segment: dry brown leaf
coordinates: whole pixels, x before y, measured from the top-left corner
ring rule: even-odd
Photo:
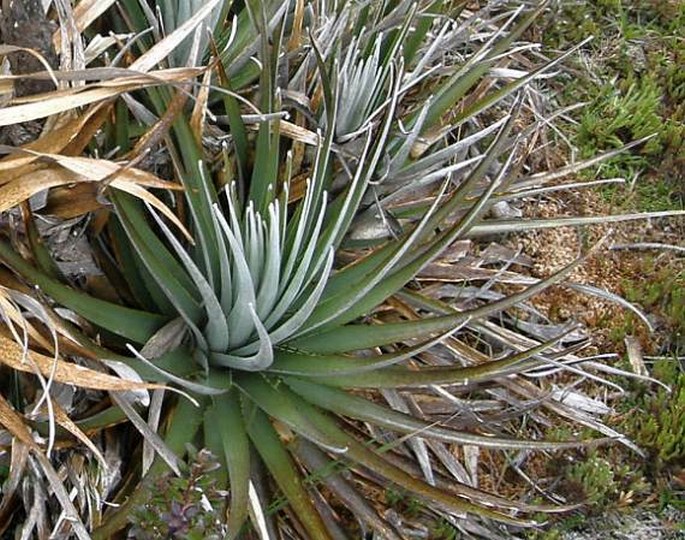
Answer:
[[[188,99],[188,93],[181,91],[174,94],[167,107],[162,117],[138,139],[134,147],[126,157],[130,159],[135,159],[142,155],[147,151],[161,142],[167,134],[173,123],[182,111]]]
[[[649,374],[644,362],[641,344],[635,336],[631,335],[626,335],[624,339],[624,343],[626,347],[626,351],[631,367],[636,374],[643,376],[648,376]]]
[[[320,143],[320,136],[316,133],[312,131],[293,123],[284,120],[279,123],[279,128],[280,134],[289,138],[295,141],[303,143],[310,146],[318,146]]]
[[[307,182],[311,175],[310,171],[306,171],[292,178],[290,183],[288,199],[288,202],[291,203],[295,202],[303,198],[306,192],[307,188]]]
[[[9,508],[9,504],[20,485],[29,456],[29,451],[27,446],[15,438],[12,441],[11,446],[9,472],[8,476],[3,485],[3,494],[2,503],[0,506],[0,535],[3,531],[2,524],[5,523],[9,516],[5,515]]]
[[[95,390],[112,391],[146,390],[164,388],[164,385],[152,383],[145,383],[122,379],[75,364],[43,355],[30,350],[26,356],[22,347],[10,338],[0,335],[0,362],[18,371],[29,373],[35,373],[36,368],[45,376],[51,376],[57,382]]]
[[[68,520],[70,521],[74,532],[79,539],[87,540],[89,536],[76,510],[71,501],[64,485],[48,459],[34,440],[24,421],[23,416],[16,412],[0,393],[0,423],[17,439],[28,447],[34,454],[46,475],[55,495],[62,506]]]
[[[72,88],[36,95],[13,101],[18,104],[0,109],[0,127],[42,118],[115,97],[121,94],[152,86],[171,84],[192,80],[203,72],[204,68],[172,68],[174,69],[159,70],[149,74],[141,73],[132,73],[127,76],[95,83],[85,87]],[[1,83],[4,77],[0,77]]]
[[[33,438],[28,428],[22,415],[16,412],[2,394],[0,394],[0,424],[6,428],[14,437],[33,451],[40,452],[40,448]]]
[[[40,212],[49,215],[53,215],[65,219],[71,219],[102,208],[102,204],[97,200],[98,194],[98,190],[97,185],[90,183],[75,184],[77,185],[59,187],[52,190],[49,195],[46,207]]]
[[[70,152],[63,152],[71,145],[83,139],[83,132],[90,133],[94,129],[98,129],[107,116],[108,108],[101,105],[96,105],[56,129],[49,131],[39,138],[27,144],[21,148],[35,152],[52,154],[63,153],[78,155],[90,140],[92,136],[84,143],[80,144]],[[0,184],[8,182],[16,176],[21,175],[23,171],[16,171],[22,166],[27,165],[39,159],[39,155],[15,152],[0,160],[0,171],[4,173],[0,178]],[[13,173],[6,173],[11,169]]]
[[[84,432],[75,424],[61,406],[54,400],[52,405],[54,414],[55,421],[63,428],[69,432],[89,449],[100,463],[102,467],[106,470],[109,468],[104,457],[100,451]]]
[[[23,150],[58,164],[63,168],[48,168],[34,171],[25,177],[20,177],[0,187],[0,211],[5,211],[27,200],[34,195],[46,189],[81,182],[99,182],[106,181],[113,187],[131,194],[143,200],[158,210],[168,219],[192,242],[192,236],[169,208],[155,196],[144,188],[183,190],[182,186],[161,179],[150,173],[138,169],[125,167],[110,161],[83,157],[74,157]]]
[[[292,28],[291,35],[287,44],[287,50],[291,52],[299,49],[302,45],[304,36],[303,32],[303,28],[305,12],[305,5],[304,0],[297,0],[295,5]]]
[[[115,0],[80,0],[73,10],[73,15],[76,28],[80,33],[84,30],[113,4],[115,3]],[[61,40],[60,31],[58,30],[53,33],[53,44],[56,50],[60,50]]]
[[[202,135],[204,132],[204,126],[207,109],[207,104],[209,96],[209,90],[212,75],[211,71],[207,70],[204,75],[202,83],[195,102],[190,121],[190,126],[191,130],[194,135],[199,146],[202,146]]]
[[[119,180],[124,181],[151,188],[178,190],[182,190],[182,185],[163,180],[148,172],[138,169],[127,167],[108,160],[83,157],[74,157],[57,154],[41,153],[30,151],[41,157],[54,162],[89,181],[99,182],[114,177]]]
[[[6,126],[42,118],[108,99],[121,93],[137,89],[135,84],[116,88],[89,88],[77,91],[73,89],[66,91],[41,94],[38,102],[28,102],[0,109],[0,126]]]
[[[77,177],[72,173],[62,169],[52,168],[34,171],[22,178],[18,178],[0,187],[0,212],[4,212],[30,198],[37,193],[46,189],[53,187],[75,183],[79,181]]]

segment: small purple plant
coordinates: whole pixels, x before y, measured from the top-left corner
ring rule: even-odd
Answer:
[[[167,539],[171,540],[182,539],[196,540],[222,538],[225,533],[221,518],[225,498],[224,494],[216,489],[211,473],[220,466],[213,455],[205,449],[198,452],[190,452],[190,463],[182,477],[176,477],[169,474],[157,479],[155,494],[142,506],[135,511],[132,517],[133,526],[129,532],[128,538],[138,540]]]

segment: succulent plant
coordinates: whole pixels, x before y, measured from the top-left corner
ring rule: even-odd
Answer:
[[[501,220],[487,218],[494,205],[550,190],[562,172],[534,175],[521,172],[522,143],[536,127],[521,127],[525,87],[564,57],[512,77],[500,67],[509,55],[523,54],[516,43],[538,12],[506,9],[469,12],[461,2],[246,2],[165,3],[161,10],[165,34],[141,35],[155,17],[150,5],[124,0],[122,21],[135,36],[125,50],[135,57],[125,71],[106,66],[91,75],[112,80],[64,90],[71,108],[95,103],[68,121],[60,136],[48,134],[4,162],[14,187],[28,174],[40,175],[35,191],[76,181],[97,187],[83,197],[93,222],[88,234],[93,255],[104,275],[104,285],[67,281],[36,231],[32,209],[24,207],[24,234],[0,242],[0,260],[40,293],[44,323],[11,351],[37,360],[39,370],[49,373],[46,351],[67,354],[88,366],[88,377],[74,378],[80,369],[73,360],[56,359],[62,383],[80,387],[72,421],[37,419],[31,427],[63,446],[67,434],[107,434],[115,424],[135,446],[120,465],[121,482],[110,481],[105,495],[122,505],[103,513],[101,500],[86,519],[93,538],[108,538],[128,525],[131,512],[144,507],[168,469],[178,473],[188,444],[211,451],[221,466],[207,473],[226,496],[228,537],[269,537],[279,528],[294,537],[344,538],[354,526],[338,517],[342,505],[384,538],[402,538],[404,533],[382,516],[355,485],[362,479],[376,485],[394,484],[449,516],[474,516],[516,526],[533,523],[517,514],[559,509],[508,500],[471,486],[450,447],[476,447],[505,451],[551,450],[586,444],[582,441],[549,442],[513,436],[524,401],[540,399],[540,389],[517,376],[545,369],[572,369],[583,341],[564,327],[537,331],[541,316],[524,302],[541,290],[564,279],[581,260],[543,280],[518,279],[527,288],[508,295],[491,289],[509,271],[510,261],[467,278],[438,277],[433,265],[459,242],[497,233],[592,221],[587,219]],[[491,415],[464,403],[471,396],[489,396],[514,409]],[[15,412],[5,427],[37,456],[43,455]],[[611,429],[559,402],[548,409],[615,436]],[[170,501],[169,516],[183,527],[192,521],[180,501]],[[61,497],[78,537],[88,537],[74,504]],[[63,101],[47,93],[41,115],[65,111]],[[24,113],[20,103],[0,111],[0,120],[9,123]],[[421,407],[438,396],[443,412],[433,419]],[[78,156],[89,144],[111,160]],[[54,346],[41,337],[42,326],[54,328]],[[42,213],[65,211],[54,199]],[[84,388],[110,392],[97,401]],[[215,29],[213,39],[206,39],[201,25]],[[523,310],[531,323],[520,322],[515,310]],[[171,69],[154,69],[168,57]],[[87,505],[79,500],[81,518]]]

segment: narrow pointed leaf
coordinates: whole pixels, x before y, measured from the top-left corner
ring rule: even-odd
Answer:
[[[167,321],[166,317],[159,315],[133,309],[95,298],[89,295],[75,290],[61,283],[46,276],[34,268],[20,257],[7,242],[0,241],[0,259],[24,277],[39,287],[55,301],[71,309],[91,322],[116,334],[120,335],[137,343],[144,343]]]
[[[228,538],[232,539],[238,536],[247,518],[248,514],[250,471],[250,452],[249,441],[241,412],[241,404],[235,390],[230,393],[214,398],[214,403],[207,412],[205,418],[205,428],[218,434],[222,448],[223,456],[226,462],[231,493],[228,520]]]
[[[409,491],[419,497],[423,498],[448,510],[459,514],[470,513],[502,522],[519,526],[534,525],[534,523],[523,521],[489,509],[484,508],[429,485],[391,464],[375,451],[360,443],[353,437],[345,432],[328,416],[320,412],[314,407],[303,401],[298,404],[298,410],[308,421],[308,425],[313,425],[317,431],[326,437],[328,446],[335,446],[346,450],[340,457],[347,462],[364,466],[383,476],[387,480]],[[294,430],[311,440],[307,435],[309,427],[293,426]],[[275,416],[281,420],[281,415]]]
[[[331,538],[321,518],[312,503],[311,499],[302,482],[302,478],[294,463],[267,417],[262,411],[254,407],[250,407],[246,412],[246,423],[249,436],[251,440],[276,482],[287,499],[293,511],[306,530],[312,540],[330,540]]]
[[[292,389],[311,403],[339,415],[350,417],[400,432],[462,445],[472,445],[486,448],[509,449],[540,449],[575,448],[583,444],[576,442],[567,443],[508,439],[483,436],[449,429],[414,417],[341,390],[291,377],[284,377],[285,381]]]
[[[353,350],[358,350],[400,342],[407,336],[417,339],[424,338],[433,333],[446,332],[460,324],[467,318],[478,318],[507,309],[526,300],[550,286],[560,282],[572,272],[586,258],[583,257],[525,290],[484,306],[452,315],[435,317],[414,321],[373,325],[351,324],[315,335],[294,340],[290,345],[308,352],[343,352]],[[592,249],[588,255],[595,251],[599,244]]]

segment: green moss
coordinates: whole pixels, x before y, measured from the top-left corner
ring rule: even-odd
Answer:
[[[578,128],[576,141],[580,149],[581,157],[588,158],[596,155],[597,151],[619,148],[632,141],[655,135],[661,128],[662,120],[659,115],[661,92],[655,81],[647,77],[629,85],[623,90],[610,83],[603,86],[594,101],[584,109]],[[649,157],[659,154],[663,149],[663,143],[659,137],[653,137],[637,151],[624,154],[604,164],[599,173],[611,177],[621,176],[631,178],[641,169],[647,166]]]
[[[443,518],[437,520],[431,530],[431,538],[438,540],[456,540],[461,537],[459,532],[450,522]]]
[[[405,492],[397,489],[390,488],[385,491],[385,501],[387,505],[402,515],[410,519],[413,519],[420,515],[425,506],[421,501],[416,498],[409,495]]]
[[[596,513],[616,505],[624,494],[645,494],[650,487],[639,470],[627,464],[623,464],[610,452],[606,454],[594,451],[584,459],[573,464],[568,467],[564,478],[567,492],[578,501],[586,504],[588,513]]]
[[[657,392],[643,394],[638,403],[639,408],[643,414],[631,415],[627,416],[627,422],[626,431],[632,436],[639,446],[648,451],[653,459],[649,462],[657,471],[672,465],[685,463],[685,376],[677,360],[662,360],[656,363],[653,370],[653,376],[671,386],[671,391],[661,388]]]
[[[685,334],[685,271],[675,271],[671,266],[662,266],[656,258],[646,257],[643,261],[640,274],[646,278],[640,281],[624,280],[622,284],[623,296],[629,301],[639,306],[646,311],[659,314],[670,337],[671,342],[666,348],[676,354],[681,354],[684,345],[683,338]],[[636,321],[632,314],[628,314],[622,327],[615,328],[612,332],[612,336],[617,343],[622,341],[626,334],[633,334]]]
[[[561,105],[582,102],[589,103],[574,116],[575,124],[569,127],[580,157],[589,157],[651,135],[655,136],[641,146],[605,162],[596,174],[606,177],[622,177],[629,181],[639,179],[627,194],[625,188],[606,189],[604,193],[609,201],[623,208],[645,211],[656,211],[683,207],[685,176],[685,72],[681,67],[685,61],[685,49],[681,46],[685,33],[685,4],[668,0],[590,0],[570,3],[559,3],[543,35],[547,46],[558,49],[565,49],[589,36],[595,37],[583,55],[591,61],[577,61],[560,93]]]
[[[608,461],[596,456],[591,456],[587,460],[577,463],[570,467],[566,478],[581,488],[584,501],[593,506],[600,505],[604,506],[608,501],[617,495],[617,487],[614,468]]]

